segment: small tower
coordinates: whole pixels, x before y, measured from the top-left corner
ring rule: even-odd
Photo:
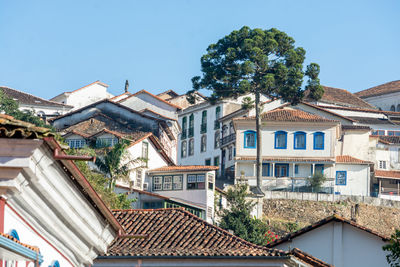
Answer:
[[[127,93],[128,92],[129,84],[128,80],[126,80],[125,85],[125,93]]]

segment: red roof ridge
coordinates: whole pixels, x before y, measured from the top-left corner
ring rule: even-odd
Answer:
[[[307,226],[295,232],[291,233],[290,233],[284,237],[278,239],[267,245],[267,247],[273,247],[282,243],[290,240],[296,237],[326,224],[332,221],[337,221],[341,222],[346,223],[359,229],[365,231],[378,237],[385,241],[389,240],[389,238],[379,233],[374,230],[370,229],[345,218],[335,214],[332,215],[327,217],[321,220]]]
[[[290,252],[290,253],[304,262],[312,264],[312,266],[317,267],[334,267],[334,266],[327,263],[305,252],[297,248],[293,248]]]
[[[178,109],[182,109],[183,108],[179,106],[171,103],[159,97],[158,96],[151,93],[143,89],[133,94],[126,98],[122,99],[116,102],[118,102],[118,103],[130,98],[134,96],[136,96],[140,94],[145,93],[153,97],[162,102]]]

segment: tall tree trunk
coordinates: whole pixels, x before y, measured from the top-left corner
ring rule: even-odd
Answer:
[[[256,120],[256,155],[257,153],[256,160],[256,175],[257,187],[260,191],[261,193],[262,179],[262,167],[261,142],[261,129],[260,104],[260,91],[258,87],[256,89],[255,96],[255,100]]]

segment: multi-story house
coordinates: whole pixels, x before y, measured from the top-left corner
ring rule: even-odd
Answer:
[[[339,121],[329,119],[297,109],[288,107],[280,109],[276,109],[262,114],[262,142],[261,146],[262,156],[262,162],[263,190],[281,190],[302,191],[307,190],[307,180],[315,173],[322,173],[327,177],[324,192],[351,195],[370,195],[370,161],[358,159],[350,155],[345,155],[340,147],[341,129]],[[246,179],[250,185],[256,185],[256,143],[255,120],[253,116],[233,119],[236,132],[236,158],[235,173],[236,179]]]
[[[221,128],[220,118],[229,114],[242,108],[242,102],[244,97],[252,97],[251,94],[234,99],[224,99],[216,103],[204,102],[191,106],[183,110],[178,113],[179,120],[182,130],[179,140],[178,161],[179,165],[209,165],[220,166],[220,170],[219,175],[223,174],[226,168],[225,161],[220,160],[227,157],[227,153],[221,154],[220,144],[220,140],[233,132],[233,124],[230,130],[227,127]],[[263,96],[261,100],[266,102],[267,98]]]
[[[355,95],[359,97],[365,101],[381,110],[388,111],[395,111],[400,112],[400,80],[397,80],[380,85],[355,93]]]
[[[47,100],[24,92],[18,90],[3,86],[1,86],[0,89],[6,96],[18,102],[19,106],[19,110],[32,112],[36,115],[44,119],[44,120],[62,115],[70,111],[73,107],[69,105],[52,101]]]

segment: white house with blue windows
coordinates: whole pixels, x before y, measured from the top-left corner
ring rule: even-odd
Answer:
[[[327,179],[322,186],[321,191],[327,193],[359,195],[370,195],[370,172],[369,167],[371,162],[358,159],[349,155],[342,155],[341,131],[340,122],[335,120],[329,119],[297,109],[286,107],[287,108],[276,109],[262,114],[261,141],[263,190],[309,192],[315,190],[309,186],[308,180],[316,173],[323,173]],[[242,117],[233,119],[236,135],[235,179],[246,179],[250,185],[256,185],[256,144],[255,117]]]

